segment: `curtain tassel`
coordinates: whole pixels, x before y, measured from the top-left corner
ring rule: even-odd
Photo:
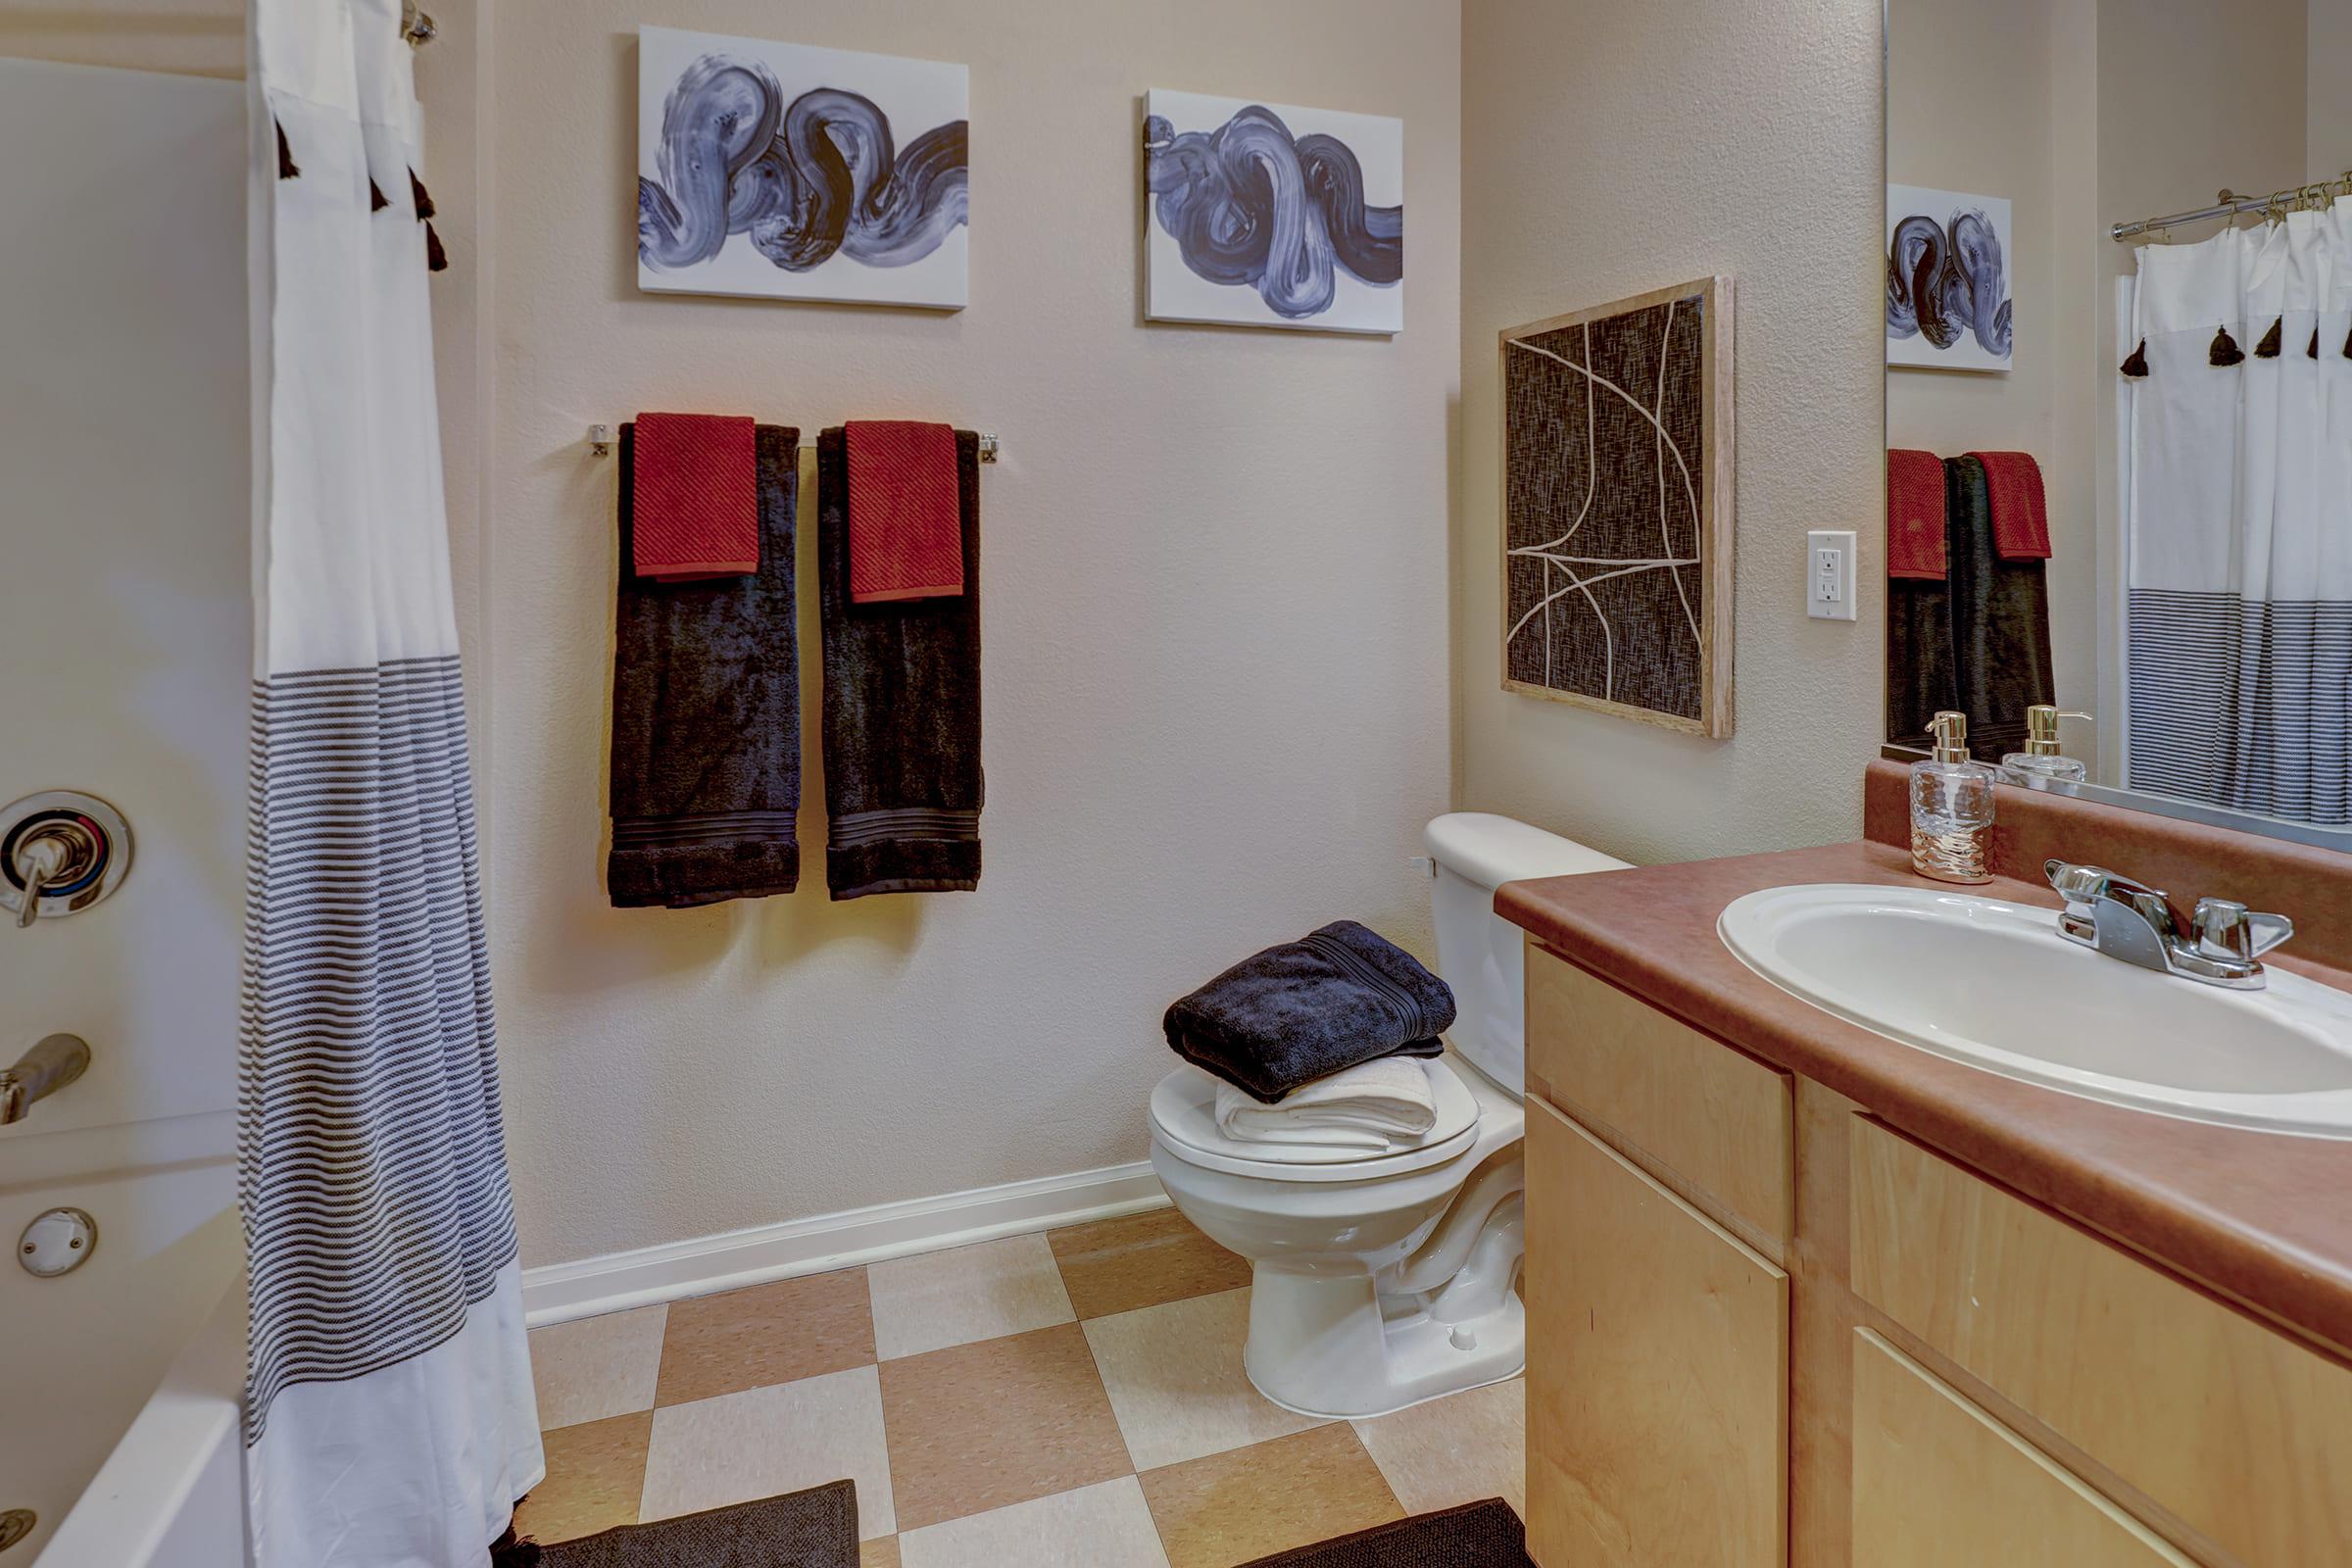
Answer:
[[[409,172],[414,208],[418,219],[428,220],[437,215],[437,210],[429,192],[416,175],[412,168]]]
[[[2124,377],[2135,379],[2144,378],[2150,373],[2145,351],[2146,347],[2144,337],[2132,354],[2119,368]]]
[[[2282,351],[2282,336],[2283,318],[2281,315],[2261,340],[2256,350],[2256,357],[2262,359],[2278,359]]]
[[[425,235],[428,271],[437,272],[446,270],[449,265],[446,252],[431,222],[427,221],[425,225]]]
[[[276,122],[273,118],[277,157],[277,178],[284,179],[299,177],[301,172],[292,156],[289,141],[281,123]]]
[[[2307,359],[2318,360],[2320,355],[2319,333],[2316,322],[2306,352]]]
[[[371,176],[368,181],[370,201],[369,209],[371,213],[382,211],[391,204],[375,180]]]
[[[2224,325],[2219,328],[2209,350],[2209,363],[2216,368],[2226,368],[2240,364],[2245,360],[2245,355]]]

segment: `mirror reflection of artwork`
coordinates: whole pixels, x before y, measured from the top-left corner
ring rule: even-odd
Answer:
[[[1398,332],[1403,322],[1403,128],[1398,119],[1298,108],[1154,89],[1147,97],[1144,138],[1147,192],[1147,314],[1151,319],[1381,333]]]
[[[1716,276],[1508,329],[1499,338],[1503,432],[1503,684],[1506,690],[1584,706],[1713,738],[1731,734],[1733,517],[1732,279]]]
[[[954,308],[965,305],[968,218],[968,72],[957,65],[645,26],[639,30],[638,283],[642,290]]]
[[[2011,361],[2012,267],[2011,204],[2009,200],[1889,183],[1886,198],[1887,236],[1886,309],[1886,364],[1965,370],[2007,371]]]

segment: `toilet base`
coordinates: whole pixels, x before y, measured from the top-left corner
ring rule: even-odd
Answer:
[[[1478,1292],[1494,1303],[1456,1317],[1462,1293],[1443,1290],[1412,1296],[1383,1296],[1372,1276],[1298,1274],[1260,1263],[1254,1271],[1245,1366],[1251,1383],[1270,1401],[1301,1415],[1326,1419],[1368,1418],[1515,1376],[1525,1368],[1525,1307],[1505,1278],[1498,1293]]]

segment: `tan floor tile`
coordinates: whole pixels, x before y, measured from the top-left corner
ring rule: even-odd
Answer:
[[[899,1526],[907,1531],[1131,1474],[1132,1466],[1084,1336],[1076,1325],[1066,1324],[880,1363],[881,1393],[889,1437],[890,1466]]]
[[[863,1542],[860,1546],[859,1568],[902,1568],[902,1557],[896,1536]]]
[[[858,1267],[669,1303],[656,1403],[664,1406],[817,1376],[870,1363],[876,1358],[865,1270]]]
[[[1407,1513],[1419,1514],[1499,1495],[1524,1517],[1526,1384],[1516,1378],[1422,1404],[1390,1415],[1351,1423],[1356,1433]]]
[[[571,1539],[637,1522],[653,1417],[649,1410],[556,1429],[543,1434],[548,1475],[516,1507],[514,1524],[518,1534],[545,1544]]]
[[[1249,1262],[1210,1241],[1174,1208],[1167,1208],[1050,1232],[1047,1236],[1079,1319],[1088,1319],[1249,1286],[1252,1277]]]
[[[886,1537],[897,1531],[880,1393],[874,1367],[868,1366],[662,1408],[655,1412],[640,1517],[651,1521],[808,1488],[846,1477],[856,1482],[861,1537]]]
[[[658,1304],[531,1330],[528,1341],[541,1423],[547,1429],[570,1426],[653,1407],[667,1307]]]
[[[1151,1513],[1136,1478],[1125,1477],[913,1531],[900,1537],[904,1568],[1169,1568]]]
[[[1272,1405],[1249,1382],[1242,1363],[1250,1293],[1238,1289],[1091,1320],[1083,1324],[1129,1451],[1139,1471],[1171,1464],[1298,1432],[1324,1423]]]
[[[1404,1512],[1353,1432],[1346,1425],[1334,1425],[1142,1474],[1140,1480],[1172,1568],[1229,1568],[1270,1553],[1342,1535],[1402,1517]]]
[[[1075,1314],[1045,1237],[1032,1234],[876,1263],[867,1268],[878,1355],[887,1360],[1073,1321]]]

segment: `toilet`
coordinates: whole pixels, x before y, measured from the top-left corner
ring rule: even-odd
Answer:
[[[1161,1080],[1151,1098],[1152,1165],[1178,1209],[1212,1240],[1252,1262],[1253,1285],[1244,1364],[1252,1383],[1271,1401],[1306,1416],[1368,1417],[1515,1375],[1524,1367],[1525,1313],[1514,1289],[1523,1251],[1524,1009],[1522,931],[1493,913],[1494,891],[1506,881],[1624,868],[1627,863],[1507,816],[1457,811],[1428,824],[1439,974],[1453,991],[1458,1012],[1443,1056],[1427,1061],[1437,1098],[1437,1124],[1412,1146],[1380,1153],[1230,1140],[1216,1127],[1214,1078],[1188,1063]]]

